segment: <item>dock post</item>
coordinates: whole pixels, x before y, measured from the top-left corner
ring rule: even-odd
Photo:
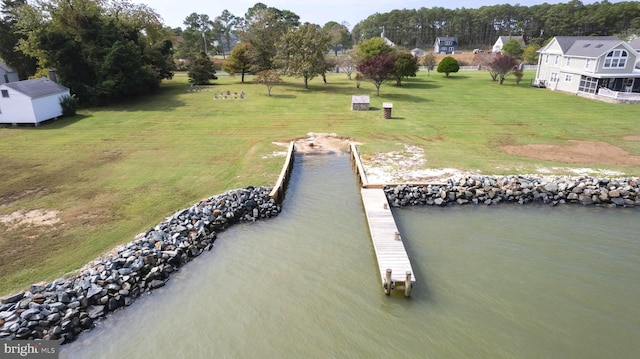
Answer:
[[[408,271],[406,272],[405,285],[405,297],[409,297],[411,292],[412,286],[411,279],[412,275],[410,271]]]
[[[390,295],[392,288],[392,282],[391,278],[392,274],[392,269],[388,268],[386,271],[385,286],[384,284],[385,293],[386,295]]]

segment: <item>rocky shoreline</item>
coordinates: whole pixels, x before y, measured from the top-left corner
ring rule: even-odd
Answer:
[[[529,203],[546,204],[553,206],[561,204],[577,204],[610,207],[631,207],[640,206],[640,178],[598,178],[585,176],[577,177],[558,176],[554,177],[518,176],[466,176],[458,178],[449,179],[438,184],[420,185],[402,185],[385,187],[385,192],[390,205],[394,207],[400,207],[414,205],[423,205],[440,206],[474,204],[495,205],[501,203],[510,203],[525,204]]]
[[[131,304],[142,294],[164,286],[171,274],[203,252],[211,249],[216,238],[216,233],[235,223],[250,222],[277,216],[282,208],[269,197],[270,188],[260,187],[249,187],[230,191],[201,201],[186,209],[179,211],[156,226],[136,236],[134,240],[117,248],[106,256],[88,264],[72,277],[58,279],[51,282],[31,285],[31,289],[0,299],[0,339],[36,339],[59,340],[61,344],[73,341],[79,333],[92,328],[97,320],[117,309]]]

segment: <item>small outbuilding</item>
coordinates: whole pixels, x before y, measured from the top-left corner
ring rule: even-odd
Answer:
[[[0,84],[0,123],[17,124],[34,124],[35,126],[44,121],[62,116],[62,108],[60,102],[63,97],[70,96],[70,89],[46,78],[39,78],[27,80]]]
[[[423,49],[417,48],[415,48],[411,50],[411,52],[412,56],[417,57],[421,57],[425,55],[425,51]]]
[[[368,95],[353,95],[352,98],[351,109],[355,111],[365,111],[369,110],[370,99]]]
[[[19,81],[19,77],[17,71],[11,67],[5,64],[0,62],[0,83],[4,83],[13,82]]]

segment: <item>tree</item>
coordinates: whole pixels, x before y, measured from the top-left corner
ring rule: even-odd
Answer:
[[[394,70],[395,58],[393,54],[389,53],[381,53],[368,59],[366,59],[360,62],[357,67],[358,71],[362,74],[364,78],[368,80],[374,84],[376,88],[376,95],[379,96],[380,86],[387,80],[391,78]]]
[[[388,54],[394,52],[394,48],[386,43],[383,38],[379,37],[374,37],[358,45],[357,50],[357,57],[359,61],[363,60],[367,60],[377,55],[382,54]]]
[[[429,77],[429,72],[433,70],[435,70],[434,69],[436,65],[436,59],[433,53],[427,53],[422,60],[422,65],[426,67]]]
[[[507,43],[503,45],[501,52],[505,54],[510,55],[514,57],[518,57],[522,55],[523,54],[523,50],[520,44],[517,40],[513,39],[510,39]]]
[[[513,70],[513,74],[516,80],[516,84],[519,85],[524,75],[524,71],[519,67],[517,67]]]
[[[404,52],[400,52],[395,54],[395,58],[394,69],[392,75],[396,81],[396,86],[402,86],[402,79],[408,77],[415,77],[417,72],[419,69],[417,58],[409,53]]]
[[[171,77],[173,64],[170,42],[172,35],[168,28],[163,28],[159,15],[145,5],[132,4],[126,1],[78,0],[51,0],[47,2],[36,2],[23,6],[16,26],[26,37],[19,42],[18,48],[22,53],[37,59],[38,67],[37,77],[46,74],[50,68],[55,68],[60,83],[70,88],[80,103],[97,105],[142,94],[158,88],[162,79]]]
[[[213,40],[217,38],[213,27],[213,23],[207,14],[198,14],[194,12],[187,16],[183,22],[186,27],[182,32],[182,39],[178,44],[176,55],[180,58],[192,60],[199,56],[201,52],[209,53],[209,52],[213,46]]]
[[[539,53],[537,51],[541,48],[540,45],[532,44],[530,44],[525,47],[523,51],[523,55],[522,56],[525,63],[530,64],[537,64],[538,60]]]
[[[242,74],[241,75],[241,82],[244,83],[245,74],[248,73],[251,66],[250,48],[250,44],[246,43],[240,43],[234,47],[231,51],[230,55],[222,65],[222,69],[228,73],[232,76],[238,73]]]
[[[37,62],[35,58],[27,55],[20,51],[16,51],[16,47],[20,41],[24,41],[27,37],[24,33],[20,33],[17,24],[20,14],[21,8],[28,3],[26,0],[19,0],[15,1],[9,0],[2,0],[2,19],[0,19],[0,58],[8,65],[15,69],[18,73],[20,79],[25,79],[34,74],[37,68]]]
[[[324,25],[323,29],[328,35],[330,39],[330,48],[334,53],[336,57],[339,51],[344,51],[352,46],[352,42],[351,35],[346,24],[340,24],[334,21],[330,21]]]
[[[210,80],[216,80],[217,78],[215,74],[216,73],[213,62],[210,59],[203,51],[195,60],[190,63],[188,72],[189,82],[195,85],[204,85],[209,84]]]
[[[240,23],[241,27],[238,34],[241,40],[250,44],[250,55],[252,59],[252,72],[257,72],[274,68],[273,62],[277,52],[278,46],[284,34],[290,29],[299,26],[299,16],[292,12],[269,7],[261,3],[257,3],[254,7],[250,8],[244,18]]]
[[[497,75],[500,85],[503,84],[505,77],[513,72],[517,68],[518,64],[518,60],[514,57],[510,55],[497,55],[494,59],[489,65],[489,66]]]
[[[445,73],[445,76],[448,77],[450,73],[455,73],[459,71],[459,65],[457,61],[454,57],[450,56],[447,56],[442,59],[438,65],[437,70],[437,72],[441,73]]]
[[[352,74],[355,70],[356,66],[354,58],[355,54],[353,50],[349,50],[345,55],[338,59],[338,65],[347,76],[349,80],[351,80]]]
[[[213,23],[213,27],[216,33],[217,32],[219,36],[219,40],[221,51],[224,59],[226,54],[231,52],[232,49],[235,42],[234,39],[237,40],[236,36],[236,32],[235,28],[238,23],[237,17],[231,14],[228,10],[224,9],[220,16],[216,17]]]
[[[271,96],[271,91],[274,86],[282,82],[282,80],[279,76],[276,70],[265,70],[257,73],[253,80],[255,83],[259,83],[264,84],[267,88],[268,92],[268,96]]]
[[[304,87],[308,89],[308,81],[319,75],[325,74],[327,67],[324,56],[329,48],[329,36],[319,26],[312,24],[306,23],[294,30],[289,31],[283,38],[281,42],[282,44],[279,48],[279,61],[286,75],[297,77],[302,77],[304,80]]]

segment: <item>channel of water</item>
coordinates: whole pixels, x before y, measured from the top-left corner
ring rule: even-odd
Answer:
[[[356,181],[347,155],[297,156],[281,215],[271,220],[235,226],[220,234],[213,250],[205,253],[176,273],[166,286],[137,300],[133,305],[109,316],[90,332],[82,333],[76,342],[62,346],[60,358],[374,358],[381,357],[412,358],[631,358],[640,353],[640,223],[637,209],[603,209],[569,205],[554,207],[531,205],[425,207],[393,210],[418,281],[408,300],[399,291],[388,298],[383,293]]]

